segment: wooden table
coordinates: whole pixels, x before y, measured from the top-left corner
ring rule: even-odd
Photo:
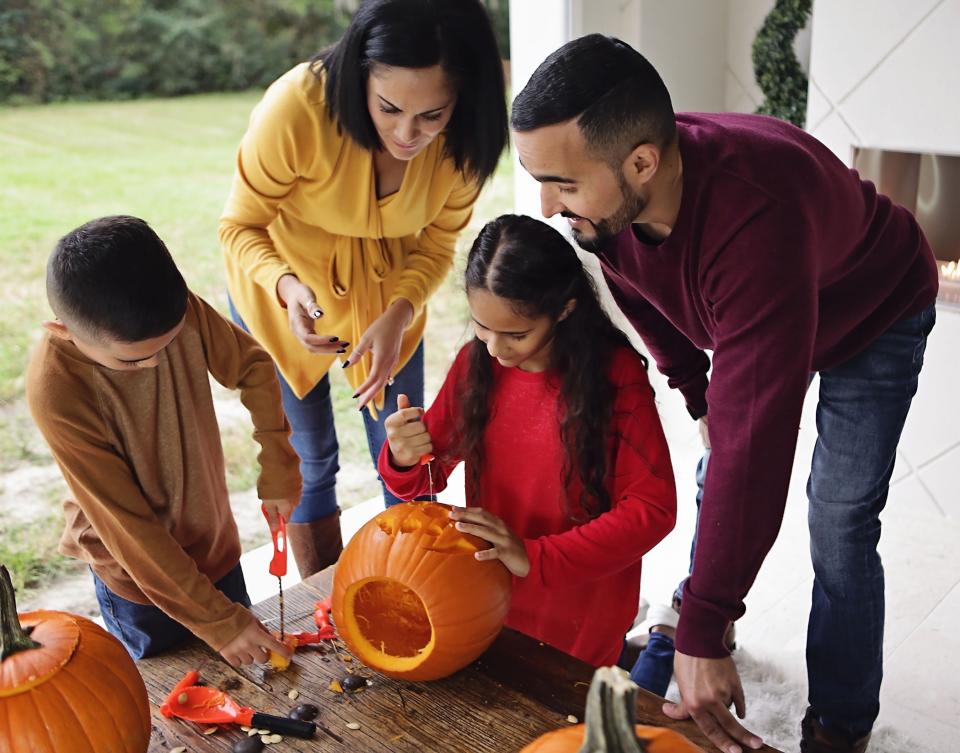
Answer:
[[[594,668],[516,631],[506,629],[479,660],[447,679],[428,683],[413,683],[386,678],[361,666],[344,650],[304,648],[297,652],[291,669],[283,673],[265,672],[259,667],[231,668],[219,655],[197,640],[172,653],[138,662],[151,702],[153,729],[149,751],[156,753],[184,745],[189,753],[226,752],[245,734],[234,724],[206,736],[200,733],[206,728],[160,715],[159,706],[173,686],[191,669],[197,669],[206,684],[224,689],[239,703],[258,711],[283,716],[299,703],[312,703],[321,708],[313,741],[285,737],[283,742],[265,747],[268,752],[311,751],[390,753],[459,752],[514,753],[543,733],[567,725],[568,714],[582,720],[586,695]],[[330,593],[334,568],[328,568],[285,592],[287,630],[313,630],[313,604]],[[709,751],[715,751],[692,722],[675,722],[660,714],[662,698],[640,690],[638,717],[639,722],[675,728]],[[341,680],[350,670],[370,678],[372,684],[357,694],[338,694],[329,689],[332,680]],[[256,605],[253,611],[271,628],[278,623],[277,596]],[[297,701],[287,697],[292,688],[300,692]],[[359,723],[359,729],[348,729],[347,723]]]

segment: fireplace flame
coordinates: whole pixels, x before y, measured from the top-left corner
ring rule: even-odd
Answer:
[[[951,280],[960,280],[960,264],[956,261],[951,261],[947,263],[942,263],[940,267],[941,275],[944,279]]]

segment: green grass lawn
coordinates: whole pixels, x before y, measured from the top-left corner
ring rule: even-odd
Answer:
[[[43,281],[45,260],[59,236],[91,218],[109,214],[132,214],[146,219],[166,242],[191,288],[225,312],[226,294],[221,257],[216,238],[217,221],[231,181],[235,152],[259,92],[114,103],[75,103],[0,109],[0,262],[4,271],[0,283],[0,405],[0,472],[23,462],[50,462],[23,409],[23,376],[29,350],[40,334],[40,321],[49,316]],[[457,279],[463,264],[459,264],[431,302],[427,344],[427,394],[435,392],[465,331],[466,305]],[[342,375],[334,378],[334,398],[343,464],[369,464],[362,424]],[[461,239],[459,259],[484,221],[512,208],[512,160],[506,155],[499,171],[480,199],[470,228]],[[231,489],[247,488],[255,475],[255,446],[246,437],[247,427],[241,423],[224,427]],[[368,479],[340,500],[344,507],[379,492],[372,468]]]

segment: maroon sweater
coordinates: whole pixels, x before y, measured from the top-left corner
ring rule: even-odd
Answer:
[[[672,234],[661,243],[644,236],[636,225],[623,231],[598,254],[611,292],[644,341],[670,386],[681,390],[693,417],[708,415],[712,451],[706,479],[694,570],[685,591],[676,647],[686,654],[704,657],[726,656],[722,638],[728,622],[744,614],[744,599],[781,525],[804,397],[810,373],[838,365],[857,354],[896,321],[918,312],[935,301],[938,283],[934,257],[914,218],[841,163],[824,145],[800,129],[769,117],[735,114],[677,114],[683,169],[683,197]],[[713,350],[712,374],[708,385],[708,349]]]

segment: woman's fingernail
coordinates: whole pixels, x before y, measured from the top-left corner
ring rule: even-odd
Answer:
[[[353,399],[355,399],[358,397],[359,393],[360,392],[355,392],[352,396]]]
[[[344,368],[344,369],[351,365],[349,361],[349,360],[342,362],[342,368]]]
[[[334,336],[335,337],[331,337],[329,341],[332,343],[336,342],[340,339],[338,337]]]
[[[346,352],[346,348],[342,348],[335,351],[339,354],[343,354]]]

